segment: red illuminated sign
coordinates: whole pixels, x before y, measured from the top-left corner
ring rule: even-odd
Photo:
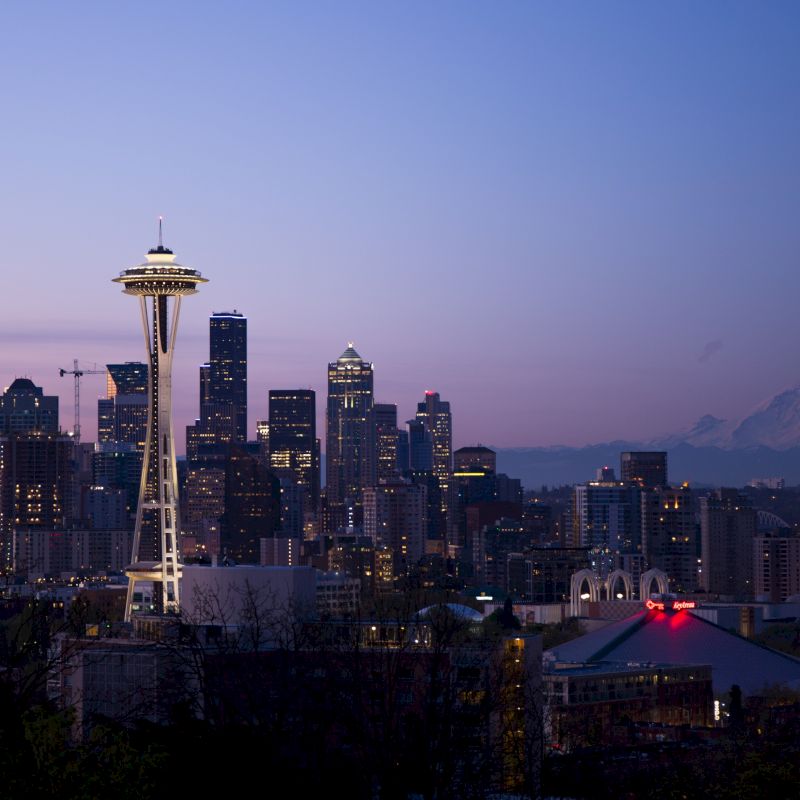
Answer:
[[[648,599],[645,603],[646,608],[649,610],[655,610],[664,611],[668,608],[674,611],[697,608],[697,604],[696,601],[683,600],[677,600],[665,602]]]

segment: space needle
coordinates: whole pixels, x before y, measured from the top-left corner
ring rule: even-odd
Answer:
[[[179,520],[178,487],[171,407],[171,380],[172,362],[182,297],[196,293],[198,284],[208,282],[198,271],[177,263],[171,250],[163,246],[162,223],[160,218],[158,246],[148,251],[145,262],[122,272],[113,281],[122,284],[124,293],[138,297],[149,363],[148,382],[148,420],[131,560],[125,572],[129,579],[124,620],[130,621],[137,581],[153,582],[153,603],[161,613],[177,612],[180,602],[180,570],[178,542]]]

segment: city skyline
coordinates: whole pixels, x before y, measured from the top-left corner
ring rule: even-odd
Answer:
[[[86,365],[139,360],[136,329],[117,326],[130,312],[104,283],[105,275],[153,243],[156,215],[165,214],[167,237],[189,262],[220,277],[184,319],[175,361],[175,423],[180,429],[197,415],[196,368],[206,360],[206,319],[212,312],[240,308],[249,318],[250,435],[266,412],[269,389],[309,388],[324,396],[325,366],[350,340],[375,365],[375,402],[398,404],[399,419],[408,419],[422,391],[435,390],[453,404],[455,446],[480,442],[502,447],[648,439],[689,426],[700,416],[739,417],[783,388],[800,384],[800,370],[792,358],[768,357],[800,336],[793,299],[800,286],[794,209],[800,207],[796,39],[800,9],[790,4],[622,5],[572,11],[519,5],[466,11],[453,5],[369,9],[357,3],[311,12],[275,4],[192,13],[185,3],[158,11],[159,37],[169,36],[174,60],[141,60],[141,44],[153,35],[153,15],[131,9],[105,15],[49,4],[46,25],[24,7],[4,10],[3,74],[0,96],[20,121],[3,132],[8,192],[0,204],[9,307],[0,328],[7,345],[0,384],[27,375],[71,408],[71,385],[56,373],[77,358]],[[104,393],[99,379],[86,376],[82,386],[87,440],[93,438],[93,402]],[[92,49],[73,47],[90,35]],[[207,58],[223,47],[226,59]]]

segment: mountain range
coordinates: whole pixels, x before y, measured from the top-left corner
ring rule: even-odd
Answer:
[[[537,488],[542,485],[560,485],[580,482],[593,478],[598,467],[608,465],[618,468],[620,452],[627,450],[664,450],[668,451],[669,479],[674,482],[687,480],[695,484],[743,486],[754,478],[783,477],[789,485],[800,484],[800,385],[781,392],[758,406],[749,414],[737,420],[723,420],[710,415],[703,416],[687,430],[648,441],[617,441],[580,447],[561,447],[497,448],[498,470],[521,479],[525,488]]]

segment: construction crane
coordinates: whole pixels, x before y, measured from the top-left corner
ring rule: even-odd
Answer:
[[[83,375],[97,375],[106,374],[106,370],[90,369],[80,369],[78,359],[74,359],[72,370],[59,369],[60,376],[70,375],[74,375],[74,427],[73,436],[75,444],[80,443],[80,380]]]

